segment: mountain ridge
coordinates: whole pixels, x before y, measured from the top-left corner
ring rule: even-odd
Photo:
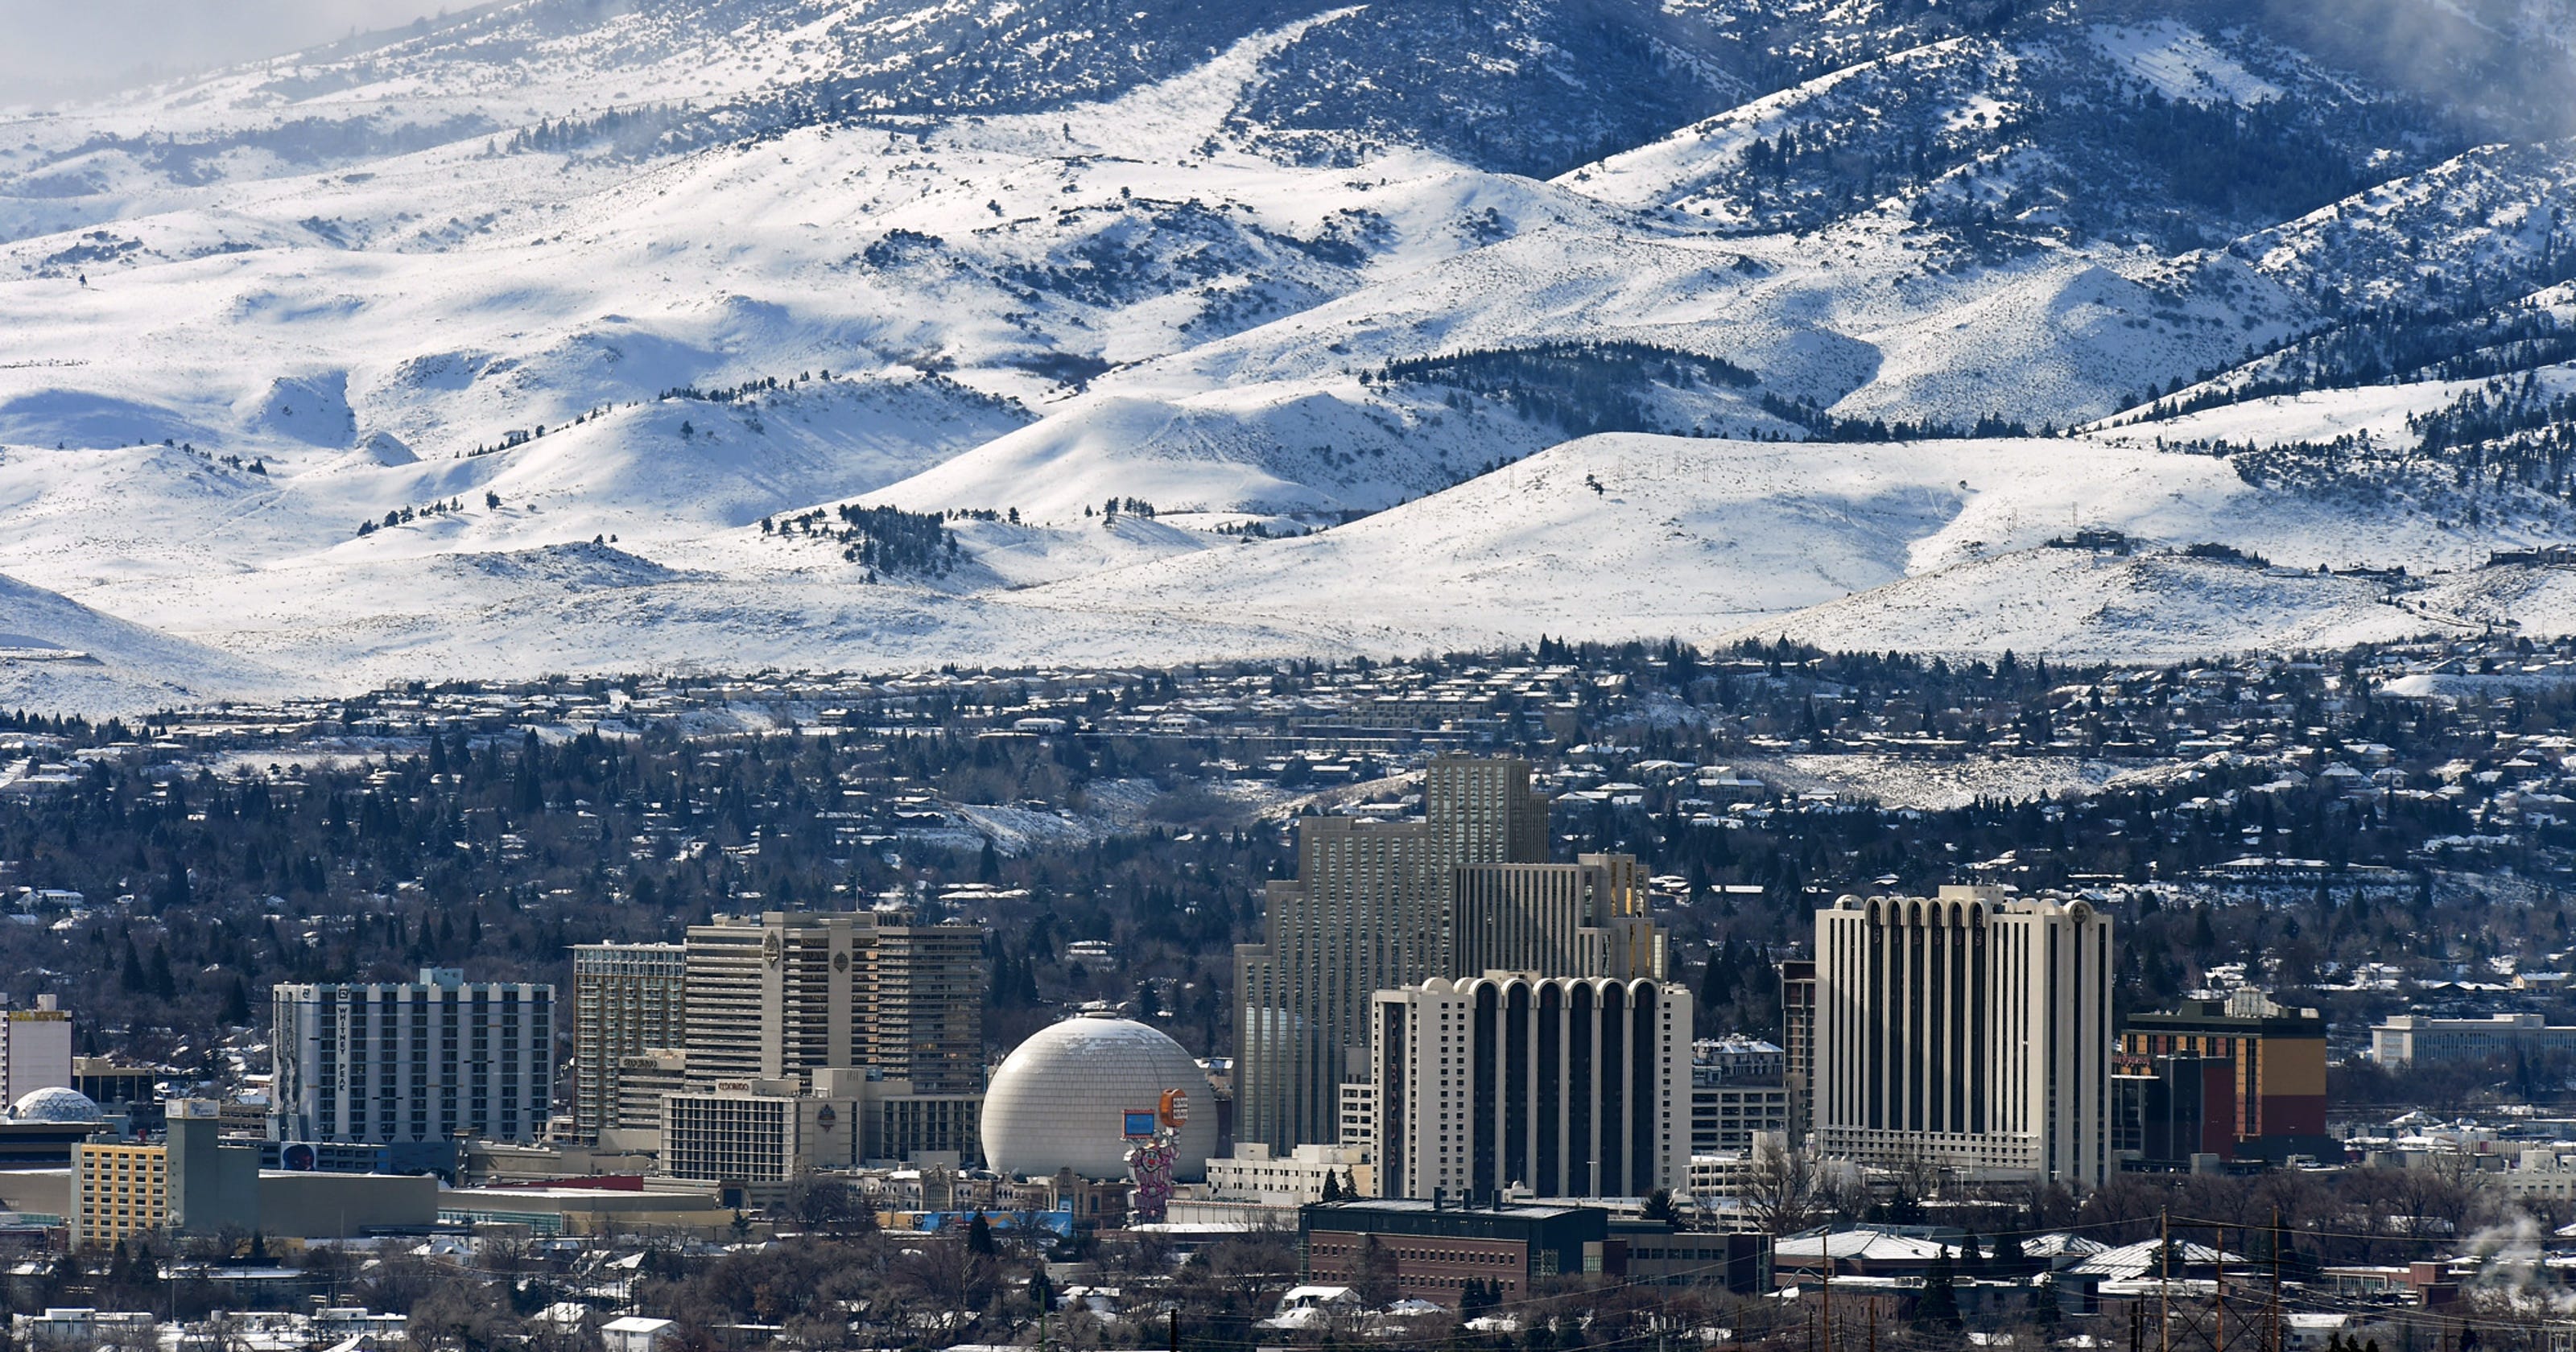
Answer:
[[[1880,447],[1930,474],[2020,433],[2089,429],[2055,456],[2162,454],[2157,483],[2235,482],[2328,535],[2284,557],[2457,572],[2567,530],[2569,446],[2553,410],[2576,339],[2565,195],[2576,157],[2534,72],[2568,66],[2555,0],[2468,6],[2424,59],[2500,75],[2465,99],[2291,13],[2142,0],[2092,6],[1488,0],[1421,6],[703,0],[639,5],[533,0],[11,124],[0,191],[0,499],[21,505],[0,566],[83,605],[268,661],[306,682],[519,659],[470,641],[473,616],[575,614],[588,595],[699,617],[641,645],[562,623],[555,663],[688,660],[689,646],[810,661],[994,659],[1017,616],[1126,651],[1216,651],[1183,634],[1136,641],[1139,587],[1260,652],[1450,641],[1503,573],[1402,564],[1447,590],[1394,597],[1370,539],[1464,510],[1538,541],[1580,529],[1582,499],[1495,493],[1589,436],[1676,435],[1802,468]],[[862,502],[943,515],[961,553],[943,579],[847,583],[847,562],[760,544],[755,522]],[[1913,556],[1842,580],[1888,605],[1801,595],[1823,635],[1935,638],[1898,607],[2022,594],[2010,563]],[[1647,558],[1570,543],[1556,607],[1715,637],[1735,612],[1623,583]],[[253,576],[359,637],[353,650],[286,609],[235,601],[215,580]],[[727,610],[815,616],[820,646],[742,639]],[[2369,623],[2194,628],[2181,645],[2378,631]],[[2260,520],[2219,516],[2190,541],[2282,556]],[[2077,615],[2013,631],[2088,645],[2120,636]],[[2106,572],[2217,582],[2235,574],[2150,558]],[[1728,490],[1683,473],[1675,519],[1718,508]],[[444,612],[398,595],[404,569],[435,579]],[[1347,598],[1347,625],[1308,613],[1304,594]],[[2415,512],[2422,528],[2379,531],[2367,510]],[[2249,591],[2314,611],[2285,577]],[[1313,562],[1259,583],[1267,555]],[[1766,479],[1785,504],[1819,488]]]

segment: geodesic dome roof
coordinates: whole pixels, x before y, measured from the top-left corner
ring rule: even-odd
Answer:
[[[45,1087],[21,1096],[10,1109],[9,1118],[14,1121],[71,1124],[96,1123],[103,1120],[103,1113],[97,1104],[85,1095],[66,1087]]]

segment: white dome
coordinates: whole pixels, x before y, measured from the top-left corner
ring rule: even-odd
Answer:
[[[1047,1177],[1068,1166],[1080,1177],[1105,1180],[1127,1178],[1124,1113],[1155,1111],[1164,1090],[1184,1090],[1189,1098],[1189,1118],[1176,1135],[1175,1179],[1200,1181],[1217,1139],[1214,1094],[1204,1073],[1176,1040],[1145,1024],[1105,1014],[1089,1014],[1052,1025],[1026,1039],[997,1069],[987,1091],[981,1119],[981,1142],[990,1167],[1006,1176]]]
[[[85,1095],[66,1087],[48,1087],[35,1090],[19,1098],[10,1110],[10,1119],[14,1121],[68,1124],[99,1123],[104,1117],[97,1104]]]

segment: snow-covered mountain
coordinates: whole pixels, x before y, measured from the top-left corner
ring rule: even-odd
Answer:
[[[2004,647],[2148,657],[2507,620],[2561,626],[2546,575],[2508,583],[2487,555],[2565,538],[2576,347],[2576,222],[2560,219],[2576,166],[2571,0],[2382,0],[2368,7],[1894,0],[1442,0],[1428,4],[1058,0],[523,0],[83,106],[11,112],[0,140],[0,578],[0,629],[26,629],[0,694],[95,702],[409,677],[684,664],[838,666],[1462,646],[1545,634],[1717,636],[1759,626],[1860,647]],[[927,566],[885,566],[853,532],[860,505],[941,514],[956,542]],[[2081,528],[2134,536],[2120,556],[2049,547]],[[74,689],[46,644],[120,674]]]

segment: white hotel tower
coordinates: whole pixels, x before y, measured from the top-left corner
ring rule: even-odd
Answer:
[[[1937,898],[1845,896],[1817,915],[1813,1120],[1818,1153],[1878,1165],[1925,1164],[1970,1178],[2051,1180],[2098,1185],[2109,1171],[2112,920],[2085,902],[2019,899],[1987,887],[1944,887]]]
[[[1383,1195],[1417,1199],[1489,1199],[1504,1188],[1527,1188],[1540,1197],[1645,1197],[1658,1188],[1686,1188],[1690,1156],[1693,999],[1687,987],[1644,979],[1553,977],[1499,971],[1464,980],[1435,978],[1415,987],[1375,992],[1374,1095],[1383,1145],[1376,1162]]]
[[[555,1058],[553,1012],[554,986],[528,983],[468,983],[458,969],[425,968],[413,983],[283,984],[274,987],[275,1098],[270,1121],[272,1139],[370,1143],[445,1141],[462,1133],[495,1140],[531,1142],[544,1133],[551,1107]]]

